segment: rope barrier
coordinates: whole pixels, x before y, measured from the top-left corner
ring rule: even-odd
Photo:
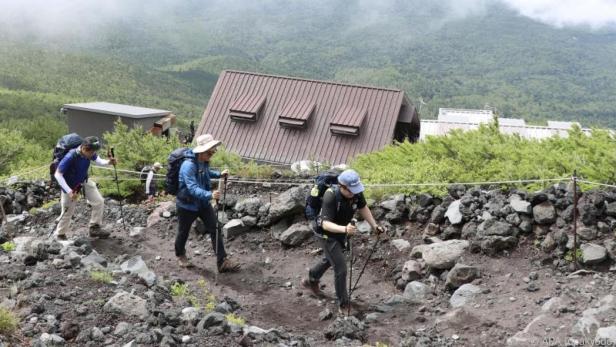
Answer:
[[[475,186],[507,184],[522,184],[535,183],[558,182],[572,179],[569,175],[568,177],[544,179],[531,179],[492,181],[462,182],[437,182],[415,183],[364,183],[365,187],[383,188],[392,187],[435,187],[453,185]],[[315,182],[311,179],[286,179],[281,180],[271,179],[252,178],[238,177],[234,178],[230,177],[228,181],[237,183],[250,184],[273,185],[296,186],[309,185]],[[36,168],[25,170],[13,175],[5,180],[5,184],[27,183],[27,180],[15,180],[37,172],[48,167],[48,165],[44,165]],[[616,185],[607,184],[580,179],[577,182],[612,188],[616,188]],[[91,179],[98,181],[114,181],[115,179],[111,177],[95,176]],[[127,174],[134,174],[141,175],[140,171],[129,170],[125,169],[119,169],[116,171]],[[142,181],[142,178],[122,178],[118,181]],[[113,170],[113,168],[93,165],[92,169]],[[167,176],[163,174],[153,174],[157,177],[161,178]]]
[[[577,181],[581,183],[585,183],[588,184],[601,186],[605,187],[616,188],[616,185],[613,185],[596,182],[586,180],[578,179]]]

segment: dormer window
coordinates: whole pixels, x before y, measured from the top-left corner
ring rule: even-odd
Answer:
[[[343,106],[335,113],[334,118],[330,123],[330,131],[336,135],[341,135],[358,136],[360,132],[360,127],[368,112],[364,109],[351,106]]]
[[[280,113],[278,117],[278,122],[281,127],[290,128],[305,128],[309,119],[310,119],[315,110],[316,104],[311,101],[294,99],[287,103],[286,105]]]
[[[244,121],[255,122],[259,117],[262,111],[266,101],[266,97],[261,95],[244,95],[235,100],[231,105],[229,109],[229,116],[232,120],[239,121]]]

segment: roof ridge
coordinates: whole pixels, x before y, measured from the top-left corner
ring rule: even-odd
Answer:
[[[311,82],[343,86],[370,89],[377,90],[390,91],[404,93],[404,91],[400,89],[389,88],[373,86],[357,84],[346,83],[333,81],[304,78],[281,75],[253,72],[226,69],[221,72],[221,74],[226,72],[231,73],[269,77],[292,80]]]

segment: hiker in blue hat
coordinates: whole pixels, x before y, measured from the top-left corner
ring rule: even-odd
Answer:
[[[342,172],[338,177],[338,185],[334,185],[325,192],[321,210],[317,225],[323,235],[320,240],[324,255],[323,259],[309,270],[309,276],[302,281],[302,285],[313,292],[317,296],[321,296],[319,281],[325,272],[333,266],[335,274],[335,290],[339,308],[341,314],[349,309],[350,303],[347,287],[347,267],[343,252],[346,247],[346,240],[356,233],[357,229],[352,222],[355,212],[358,211],[362,218],[369,223],[373,231],[382,232],[382,227],[378,226],[367,204],[363,194],[364,188],[356,171],[349,169]]]

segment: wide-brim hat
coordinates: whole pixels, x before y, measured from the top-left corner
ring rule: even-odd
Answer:
[[[221,144],[221,141],[217,140],[214,140],[213,136],[210,134],[203,134],[205,135],[200,135],[196,140],[196,147],[193,148],[193,153],[202,153],[207,151]]]

